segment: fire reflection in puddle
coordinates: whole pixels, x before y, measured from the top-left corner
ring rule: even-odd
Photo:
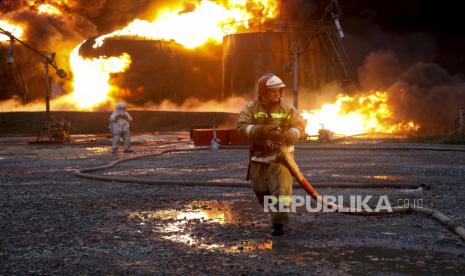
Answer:
[[[110,152],[110,147],[106,146],[96,146],[92,147],[86,147],[85,150],[86,150],[90,153],[97,154],[104,154]]]
[[[270,250],[273,246],[272,240],[256,240],[252,239],[236,242],[233,244],[220,243],[214,239],[215,235],[222,235],[215,230],[215,234],[202,237],[204,233],[202,229],[198,230],[199,226],[206,226],[237,225],[247,221],[247,211],[256,212],[256,208],[259,208],[255,202],[241,201],[195,201],[185,206],[185,210],[181,211],[173,209],[154,211],[150,211],[132,212],[128,214],[129,219],[137,221],[142,225],[153,224],[155,232],[160,233],[163,239],[171,241],[197,249],[214,250],[231,253],[252,252],[259,250]],[[239,209],[246,212],[239,214]],[[194,233],[200,231],[199,236]]]
[[[352,175],[346,174],[348,175],[342,174],[330,174],[330,177],[334,178],[347,179],[361,179],[359,178],[370,180],[392,181],[408,180],[412,178],[411,176],[399,175],[361,175],[363,176],[357,175]]]
[[[368,176],[362,176],[362,178],[367,179],[384,180],[388,181],[389,180],[405,180],[410,178],[412,178],[408,176],[396,175],[372,175]]]

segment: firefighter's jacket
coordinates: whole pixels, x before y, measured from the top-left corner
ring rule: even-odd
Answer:
[[[274,142],[268,138],[263,135],[263,126],[268,125],[279,126],[283,131],[290,130],[296,133],[300,138],[304,134],[305,128],[305,122],[295,108],[281,101],[281,102],[270,107],[264,106],[259,99],[258,99],[247,104],[240,113],[237,128],[238,132],[248,137],[251,144],[251,160],[256,162],[265,163],[269,163],[277,159],[278,155],[277,151],[270,149],[266,146]],[[287,149],[290,153],[294,151],[294,145],[289,145]]]
[[[114,134],[118,134],[124,132],[128,132],[129,130],[129,124],[132,120],[132,118],[130,114],[126,111],[119,111],[117,110],[112,113],[110,117],[110,123],[109,127],[111,132]]]

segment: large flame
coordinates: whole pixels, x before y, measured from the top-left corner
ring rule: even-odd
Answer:
[[[57,15],[61,15],[62,13],[58,8],[50,4],[46,3],[39,5],[37,8],[39,14]]]
[[[24,28],[21,26],[17,24],[13,24],[5,20],[0,20],[0,28],[1,28],[6,31],[9,32],[16,37],[21,39],[23,35],[24,31]],[[9,40],[9,37],[4,35],[1,35],[0,33],[0,42]]]
[[[180,6],[165,10],[153,21],[136,19],[123,29],[98,37],[93,47],[98,47],[102,45],[105,39],[117,36],[135,36],[147,39],[166,40],[174,40],[188,48],[198,47],[209,41],[220,43],[225,33],[222,26],[228,23],[239,22],[235,28],[249,28],[248,21],[252,19],[263,21],[270,18],[274,18],[277,14],[277,2],[273,0],[228,0],[223,6],[208,0],[204,0],[199,3],[188,6]],[[85,60],[79,57],[75,48],[71,57],[71,65],[74,75],[74,88],[73,95],[80,109],[89,109],[108,100],[112,87],[108,84],[110,73],[123,72],[128,68],[130,59],[127,55],[109,58],[89,59]],[[259,19],[253,16],[257,14],[261,15]]]
[[[103,103],[107,103],[114,104],[115,100],[111,97],[111,93],[119,89],[110,84],[110,80],[111,74],[124,72],[128,69],[131,63],[131,57],[126,53],[116,57],[111,57],[101,56],[97,58],[84,58],[79,55],[79,50],[82,43],[73,49],[70,55],[70,66],[73,73],[72,93],[55,98],[51,100],[51,106],[52,110],[91,110]],[[0,111],[38,111],[43,110],[43,102],[37,101],[24,105],[16,98],[1,102],[0,105]]]
[[[129,68],[131,61],[130,56],[125,53],[117,57],[107,57],[103,56],[96,58],[84,58],[79,55],[80,44],[71,52],[70,61],[71,68],[73,72],[73,89],[71,100],[81,109],[90,109],[95,106],[108,100],[112,91],[118,89],[109,84],[110,74],[123,72]]]
[[[100,47],[106,38],[118,36],[134,36],[147,39],[168,40],[174,40],[188,48],[192,48],[200,46],[209,41],[221,43],[223,37],[227,32],[234,32],[241,28],[249,28],[249,20],[257,20],[262,21],[276,17],[277,13],[277,2],[274,0],[233,0],[227,1],[223,6],[208,0],[204,0],[197,4],[191,4],[194,6],[187,8],[186,6],[176,7],[162,13],[153,21],[149,21],[136,19],[122,29],[109,34],[104,35],[97,38],[94,47]],[[227,31],[222,27],[226,24],[235,24],[232,29],[228,26]],[[254,17],[258,10],[260,18]]]
[[[237,30],[250,28],[249,22],[260,22],[277,17],[278,5],[277,0],[227,0],[215,2],[208,0],[202,0],[164,8],[154,16],[155,20],[148,21],[136,19],[124,28],[97,38],[94,46],[101,46],[106,38],[117,36],[125,36],[142,37],[146,39],[163,40],[174,40],[188,48],[198,47],[209,41],[221,43],[222,37],[227,34],[222,26],[228,24],[228,33],[236,32]],[[123,72],[129,68],[131,61],[130,56],[126,54],[116,57],[83,58],[79,55],[80,43],[70,54],[70,64],[73,80],[71,93],[54,100],[52,104],[57,102],[61,106],[73,107],[80,110],[92,110],[105,103],[111,103],[117,100],[111,95],[119,93],[111,93],[119,89],[110,84],[111,74]],[[39,2],[32,0],[25,1],[33,12],[50,16],[64,16],[61,9],[63,5],[68,5],[68,1],[63,0],[43,1]],[[23,28],[5,21],[0,21],[0,26],[18,37],[22,36]],[[8,40],[7,36],[0,36],[0,40]]]
[[[224,35],[248,29],[254,24],[259,24],[278,16],[278,0],[225,0],[219,1],[201,0],[182,5],[168,7],[153,15],[154,20],[146,20],[136,19],[123,28],[97,38],[93,47],[100,47],[107,38],[122,36],[139,37],[144,39],[163,40],[173,40],[189,48],[199,47],[208,42],[221,43]],[[302,116],[308,121],[306,132],[310,135],[317,135],[321,127],[330,130],[337,134],[350,135],[378,132],[388,133],[413,130],[418,131],[419,127],[414,121],[402,122],[395,121],[388,104],[388,92],[373,92],[362,96],[339,95],[335,102],[324,104],[318,109],[302,112]],[[82,43],[74,48],[70,54],[70,66],[73,79],[72,92],[52,100],[51,104],[52,110],[93,110],[105,103],[114,103],[117,99],[115,95],[119,88],[110,84],[111,74],[127,71],[131,63],[131,57],[127,54],[111,57],[84,58],[78,54]],[[223,103],[188,100],[181,106],[166,101],[158,105],[145,105],[142,109],[201,111],[208,110],[238,112],[237,108],[244,104],[244,100],[235,98]],[[65,16],[61,7],[69,5],[68,0],[57,0],[43,1],[27,0],[31,10],[39,14],[49,16]],[[0,103],[0,111],[22,111],[43,110],[43,103],[39,100],[24,106],[14,98]],[[22,23],[13,22],[2,19],[0,23],[1,28],[22,39],[27,26]],[[0,35],[0,42],[9,40],[8,36]]]
[[[370,94],[355,97],[351,97],[347,95],[339,95],[334,103],[328,103],[315,110],[302,112],[303,118],[307,120],[306,131],[307,135],[317,135],[320,129],[327,129],[337,134],[346,135],[353,135],[365,133],[390,133],[404,131],[415,131],[419,129],[418,125],[411,121],[398,123],[393,123],[393,115],[387,103],[389,93],[376,91]]]

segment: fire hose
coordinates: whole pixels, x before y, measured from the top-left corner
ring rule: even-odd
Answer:
[[[311,197],[327,207],[340,213],[354,215],[382,215],[394,213],[398,213],[415,212],[431,216],[453,231],[463,239],[465,240],[465,228],[461,226],[449,217],[438,211],[428,208],[408,205],[408,207],[395,207],[388,210],[383,210],[383,212],[375,212],[359,210],[354,210],[327,200],[325,197],[321,196],[313,186],[309,183],[300,170],[297,164],[291,154],[285,150],[280,150],[280,157],[291,173],[295,177],[299,184]]]
[[[307,192],[311,197],[327,207],[343,214],[368,216],[381,215],[390,215],[394,213],[405,213],[414,212],[423,214],[431,217],[440,222],[465,240],[465,228],[461,226],[449,217],[438,211],[428,208],[409,205],[408,207],[395,207],[388,210],[383,209],[381,212],[376,212],[357,210],[353,210],[342,205],[337,204],[320,195],[314,187],[320,187],[324,188],[329,187],[348,188],[352,187],[357,188],[365,188],[369,187],[376,188],[394,188],[417,187],[419,186],[393,185],[384,185],[380,186],[366,185],[321,185],[313,185],[309,183],[300,170],[292,155],[284,150],[280,150],[280,158],[298,182],[299,186]],[[105,165],[80,169],[73,175],[83,178],[106,181],[155,185],[172,185],[195,186],[226,187],[250,187],[249,182],[232,182],[228,183],[222,182],[193,181],[175,180],[158,180],[129,177],[123,177],[91,174],[95,172],[109,169],[121,163],[142,158],[154,157],[169,153],[211,149],[208,147],[199,147],[195,148],[183,148],[167,149],[157,153],[137,155],[118,159]],[[226,147],[222,146],[221,149],[238,149],[238,147]]]

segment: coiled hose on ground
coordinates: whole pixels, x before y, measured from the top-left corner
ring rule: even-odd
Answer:
[[[380,215],[396,213],[414,212],[429,215],[443,224],[453,231],[463,239],[465,240],[465,228],[459,225],[449,217],[438,211],[428,208],[415,206],[401,207],[395,207],[390,210],[383,210],[383,212],[372,212],[360,210],[354,210],[327,200],[326,198],[321,196],[311,184],[309,183],[300,170],[292,155],[284,150],[282,150],[280,155],[293,176],[296,178],[299,184],[310,196],[324,205],[340,213],[354,215]]]
[[[465,240],[465,228],[461,226],[449,217],[438,211],[428,208],[414,206],[402,207],[395,207],[388,211],[384,209],[382,212],[371,212],[360,210],[354,210],[327,200],[316,191],[315,187],[322,188],[418,188],[422,187],[427,188],[429,186],[412,184],[385,184],[381,185],[365,184],[321,184],[313,185],[308,182],[300,170],[293,157],[285,151],[281,151],[281,158],[284,162],[301,187],[313,198],[322,204],[343,214],[368,216],[379,215],[389,215],[395,213],[401,213],[414,212],[423,214],[431,217],[440,222]],[[204,150],[210,149],[210,147],[198,147],[194,148],[183,148],[167,149],[156,153],[137,155],[121,158],[111,162],[105,165],[88,168],[84,168],[74,173],[74,175],[83,178],[106,181],[129,183],[135,183],[155,185],[172,185],[195,186],[234,187],[250,187],[249,182],[219,182],[197,181],[165,180],[158,180],[129,177],[122,177],[92,174],[91,172],[95,172],[109,169],[121,163],[129,161],[143,158],[160,156],[167,153]],[[230,146],[222,146],[221,149],[241,149],[246,147]]]

